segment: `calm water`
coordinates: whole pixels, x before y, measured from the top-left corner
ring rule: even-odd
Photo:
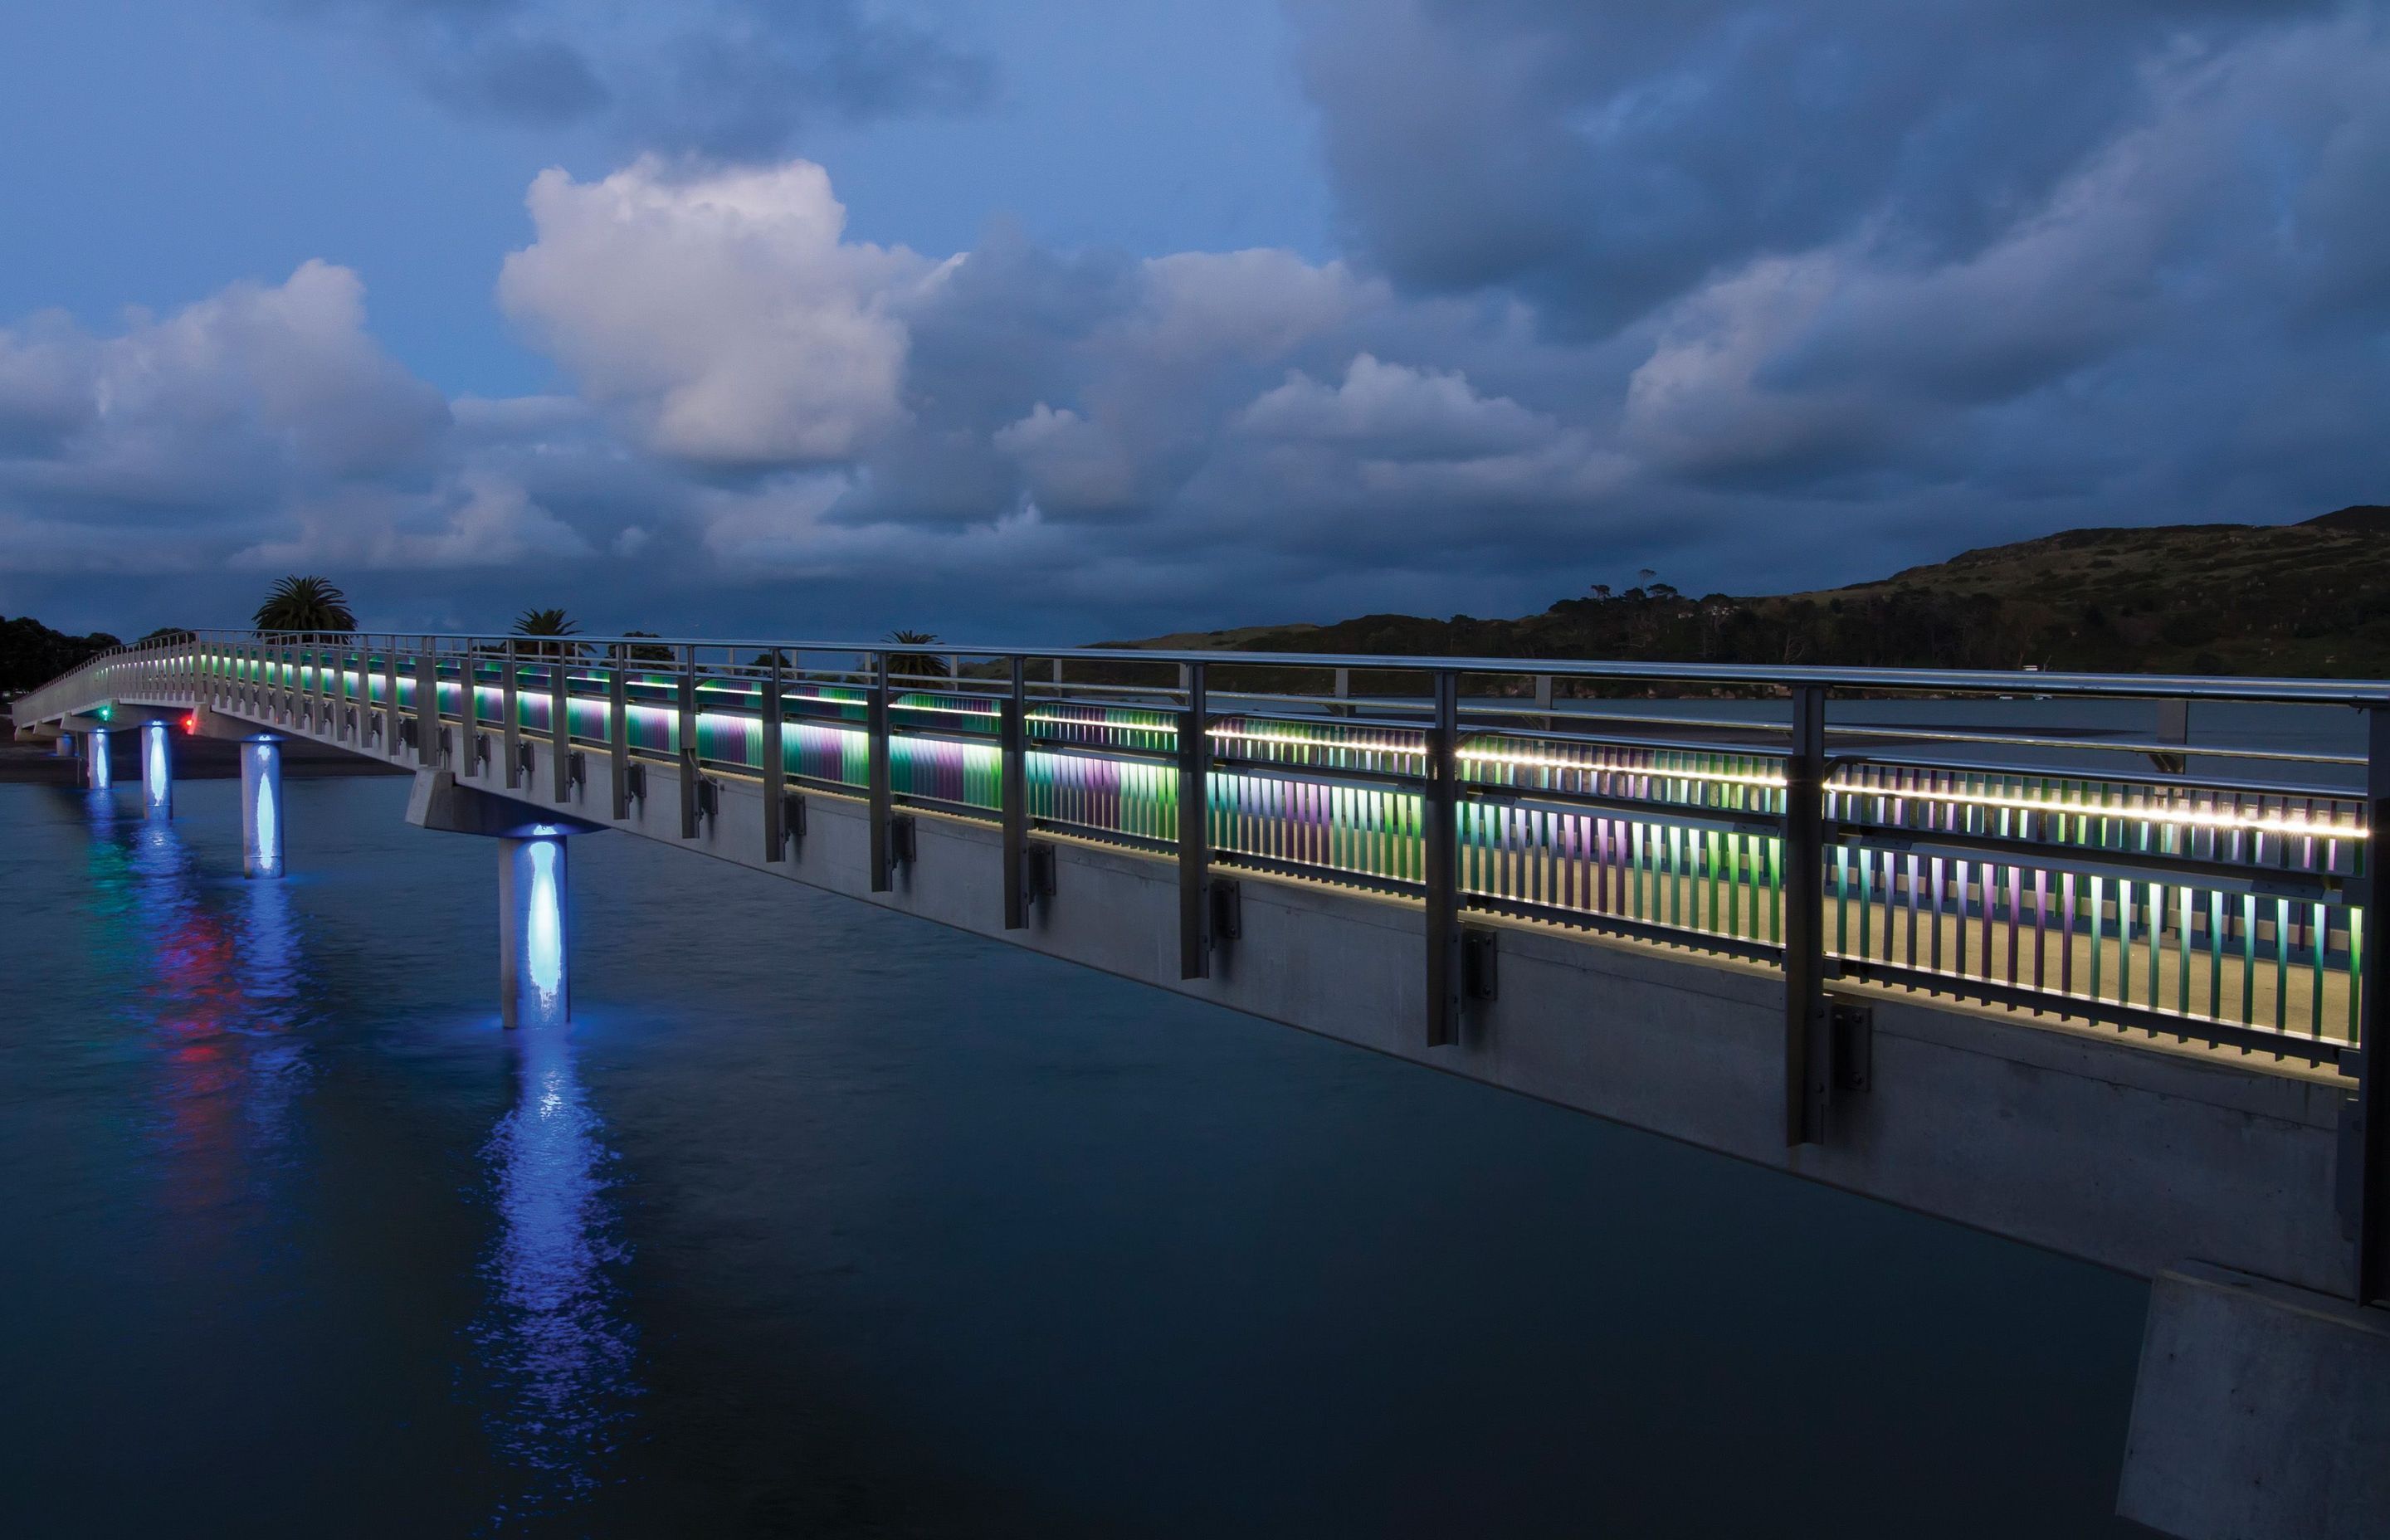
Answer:
[[[404,827],[404,780],[290,782],[292,881],[242,882],[233,785],[186,783],[171,829],[142,824],[134,797],[0,785],[0,935],[11,1008],[0,1040],[1,1532],[15,1535],[196,1534],[1406,1535],[1518,1534],[2107,1535],[2145,1290],[2129,1280],[1436,1074],[632,840],[575,842],[577,1024],[560,1034],[502,1034],[495,1021],[494,856],[485,843]]]

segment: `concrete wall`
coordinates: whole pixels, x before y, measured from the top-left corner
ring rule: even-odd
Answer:
[[[1058,892],[1020,932],[1004,932],[999,831],[976,821],[917,813],[919,856],[886,894],[868,892],[867,815],[860,801],[808,791],[809,832],[780,864],[765,861],[761,786],[720,777],[721,810],[694,841],[680,840],[677,767],[652,762],[625,830],[1343,1040],[2146,1277],[2193,1257],[2328,1292],[2345,1288],[2346,1254],[2332,1200],[2337,1120],[2346,1090],[2329,1074],[2204,1052],[2187,1055],[1887,990],[1855,991],[1874,1007],[1871,1089],[1838,1104],[1830,1142],[1789,1150],[1782,1142],[1781,988],[1774,969],[1665,946],[1604,938],[1534,922],[1471,917],[1498,932],[1499,997],[1471,1003],[1458,1046],[1424,1046],[1422,919],[1415,903],[1316,882],[1235,872],[1242,885],[1243,938],[1215,955],[1212,979],[1178,980],[1176,870],[1167,860],[1086,841],[1039,835],[1058,850]],[[497,764],[457,781],[606,825],[611,802],[608,755],[585,752],[586,785],[566,804],[552,803],[546,742],[530,738],[537,760],[521,792],[505,793]],[[209,712],[207,730],[249,731],[239,718]]]
[[[2358,1306],[2217,1268],[2193,1264],[2163,1273],[2154,1281],[2117,1507],[2122,1515],[2186,1540],[2374,1540],[2390,1534],[2390,1311]]]

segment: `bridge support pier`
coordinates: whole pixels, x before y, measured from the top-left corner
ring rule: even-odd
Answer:
[[[71,759],[75,756],[77,750],[75,735],[70,731],[61,731],[54,741],[54,753],[56,757]]]
[[[498,938],[501,1014],[506,1028],[560,1024],[570,1020],[570,899],[566,846],[571,835],[600,831],[606,827],[563,814],[535,808],[504,796],[459,783],[451,770],[418,771],[406,817],[417,828],[492,838],[498,845],[499,931]]]
[[[86,787],[92,789],[108,789],[112,784],[112,766],[110,762],[109,732],[103,728],[89,729],[84,736],[87,743],[84,772]]]
[[[141,726],[144,803],[148,816],[154,819],[171,819],[173,809],[171,725],[164,720],[150,720]]]
[[[280,741],[270,735],[258,735],[244,740],[240,751],[244,875],[252,879],[280,879],[284,874],[284,828],[286,821],[282,798]]]
[[[560,832],[503,837],[499,841],[500,981],[503,1026],[508,1028],[559,1025],[570,1020],[569,901],[567,840]]]
[[[2120,1515],[2182,1540],[2353,1540],[2390,1531],[2390,1312],[2204,1264],[2185,1263],[2154,1278],[2117,1504]]]

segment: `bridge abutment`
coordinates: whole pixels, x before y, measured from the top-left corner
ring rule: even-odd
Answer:
[[[242,744],[240,762],[244,875],[252,879],[280,879],[284,874],[285,817],[282,792],[280,740],[270,735],[253,735]]]
[[[2205,1264],[2187,1263],[2160,1272],[2153,1282],[2117,1505],[2120,1515],[2181,1540],[2347,1540],[2390,1534],[2390,1312]]]

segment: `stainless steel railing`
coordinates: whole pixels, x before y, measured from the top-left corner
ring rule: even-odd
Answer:
[[[572,754],[687,766],[693,798],[705,776],[757,778],[773,791],[772,840],[786,842],[786,789],[865,799],[882,851],[891,822],[914,808],[1006,823],[1011,848],[1039,831],[1146,848],[1187,866],[1181,957],[1190,976],[1205,969],[1213,878],[1246,868],[1408,894],[1429,909],[1429,1041],[1451,1041],[1466,1010],[1460,934],[1471,913],[1504,913],[1783,966],[1809,1032],[1830,986],[1860,981],[2294,1060],[2334,1065],[2369,1040],[2367,918],[2389,687],[2380,684],[1483,660],[981,648],[818,642],[366,635],[318,637],[204,632],[109,652],[17,702],[20,721],[66,714],[109,699],[199,703],[427,761],[468,752],[526,787],[528,744],[551,797],[568,793]],[[2360,714],[2353,751],[2057,733],[2046,705],[2134,699],[2324,707]],[[1999,724],[1883,720],[1901,701],[2011,697]],[[1705,697],[1693,710],[1625,693],[1637,689]],[[1787,1114],[1797,1136],[1815,1112],[1816,1093]]]

